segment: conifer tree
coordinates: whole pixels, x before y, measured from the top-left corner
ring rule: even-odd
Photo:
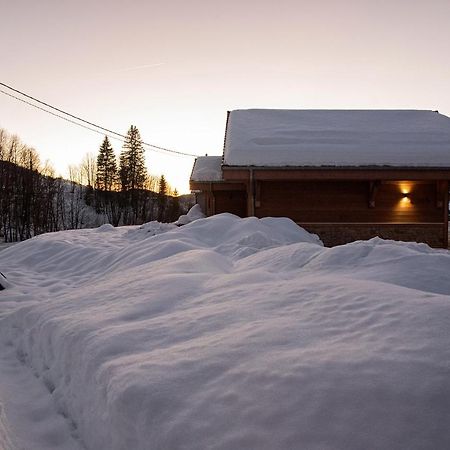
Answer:
[[[117,167],[115,155],[111,145],[107,136],[105,136],[104,140],[100,147],[97,159],[97,167],[96,186],[98,190],[103,191],[112,191],[116,183],[117,175]]]
[[[168,218],[170,222],[172,222],[178,219],[180,215],[180,208],[179,195],[177,189],[175,188],[172,194],[171,202],[169,212],[169,216]]]
[[[120,157],[120,165],[119,172],[122,191],[127,191],[139,189],[143,189],[147,174],[145,163],[144,150],[138,128],[132,125],[128,131],[125,142]]]
[[[159,194],[162,196],[166,196],[167,194],[167,183],[165,179],[164,175],[161,175],[159,182]]]
[[[159,182],[158,199],[158,208],[159,210],[158,215],[158,219],[161,223],[165,218],[166,214],[167,194],[167,183],[165,179],[164,175],[161,175]]]

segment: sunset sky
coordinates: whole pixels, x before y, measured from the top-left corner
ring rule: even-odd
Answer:
[[[1,61],[0,81],[83,118],[124,134],[131,124],[137,125],[145,141],[188,153],[218,155],[222,152],[226,111],[239,108],[432,109],[450,116],[450,0],[309,1],[301,0],[216,1],[212,0],[150,0],[146,1],[90,0],[67,1],[63,0],[0,0],[1,23],[0,34]],[[86,152],[97,154],[102,136],[67,123],[0,94],[0,126],[37,149],[43,160],[50,159],[58,172],[64,175],[68,164],[78,164]],[[193,159],[146,151],[149,172],[158,175],[164,173],[171,184],[183,192],[188,192],[188,181]],[[121,151],[121,142],[112,141],[116,154]]]

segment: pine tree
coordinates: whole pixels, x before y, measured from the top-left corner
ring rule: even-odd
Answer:
[[[167,192],[167,183],[165,179],[164,175],[161,175],[159,182],[158,199],[158,221],[162,222],[165,218],[166,214]]]
[[[179,195],[177,189],[175,188],[172,194],[171,202],[169,212],[169,216],[168,218],[170,222],[172,222],[178,219],[181,213],[180,212],[180,208]]]
[[[117,167],[115,155],[111,145],[107,136],[105,136],[104,140],[100,147],[97,159],[97,167],[96,186],[98,190],[103,191],[112,191],[116,183],[117,177]]]
[[[164,175],[161,175],[159,182],[159,194],[162,196],[166,196],[167,194],[167,183],[165,179]]]
[[[136,126],[131,125],[126,137],[120,157],[120,167],[119,172],[122,191],[127,191],[139,189],[143,189],[147,174],[145,163],[144,151],[140,134]]]

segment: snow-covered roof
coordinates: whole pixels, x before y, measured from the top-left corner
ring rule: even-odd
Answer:
[[[353,167],[368,166],[417,167],[450,167],[450,118],[434,111],[412,110],[289,110],[251,109],[231,111],[228,120],[224,151],[224,165],[235,166],[310,166],[314,167],[327,166],[348,166]]]
[[[222,156],[205,156],[201,157],[197,157],[194,164],[191,176],[191,181],[203,182],[214,181],[218,181],[222,180],[222,169],[221,171]]]

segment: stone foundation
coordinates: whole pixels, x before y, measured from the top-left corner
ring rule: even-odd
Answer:
[[[298,224],[310,232],[317,234],[327,247],[345,244],[357,240],[366,240],[377,236],[384,239],[403,241],[421,242],[436,248],[447,248],[447,243],[444,237],[444,224],[302,224]]]

